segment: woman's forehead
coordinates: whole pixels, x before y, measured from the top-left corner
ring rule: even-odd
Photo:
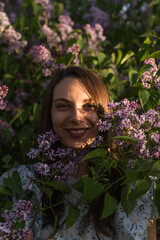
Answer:
[[[83,97],[88,99],[88,98],[90,99],[91,97],[86,87],[80,78],[72,77],[66,77],[58,83],[54,89],[53,94],[53,99],[59,98],[62,97],[75,97],[80,98],[78,97]]]

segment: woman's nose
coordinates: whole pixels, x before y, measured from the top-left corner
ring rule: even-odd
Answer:
[[[79,108],[75,108],[71,111],[70,116],[70,121],[83,121],[84,115],[84,110]]]

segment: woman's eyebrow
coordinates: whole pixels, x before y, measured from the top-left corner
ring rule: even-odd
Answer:
[[[65,98],[58,98],[54,100],[53,99],[53,103],[56,103],[58,101],[63,101],[68,103],[72,102],[71,101]],[[91,97],[90,99],[84,99],[83,101],[84,103],[88,102],[92,102],[92,101]]]
[[[58,98],[54,100],[53,99],[53,103],[56,103],[58,101],[63,101],[69,103],[67,102],[71,102],[67,99],[63,98]]]

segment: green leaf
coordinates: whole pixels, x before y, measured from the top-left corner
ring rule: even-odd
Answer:
[[[71,64],[71,63],[74,59],[74,55],[71,53],[69,53],[65,55],[65,65],[67,66]]]
[[[154,198],[157,208],[159,215],[160,213],[160,184],[159,184],[154,191],[154,192],[155,200]]]
[[[103,211],[102,210],[101,220],[109,216],[115,211],[117,206],[117,202],[116,198],[113,197],[108,193],[105,194],[104,204]]]
[[[8,66],[8,70],[11,75],[13,75],[17,74],[17,73],[19,70],[19,64],[15,63],[13,63]]]
[[[7,186],[8,188],[9,189],[13,192],[15,193],[22,194],[23,192],[22,188],[21,179],[19,174],[18,171],[14,171],[11,177],[5,178],[4,177],[3,184]]]
[[[150,64],[144,64],[140,69],[138,73],[137,80],[139,80],[144,72],[148,71],[151,67],[154,67]]]
[[[150,92],[148,90],[144,89],[143,89],[139,91],[138,94],[139,99],[142,107],[144,110],[144,108],[148,101],[150,96]]]
[[[129,51],[121,61],[120,64],[122,64],[126,62],[127,60],[133,56],[134,56],[134,52],[133,51]]]
[[[150,54],[148,58],[151,58],[160,59],[160,50],[156,51],[151,54]]]
[[[50,200],[53,194],[53,190],[49,187],[44,186],[46,187],[43,189],[46,194],[49,198]]]
[[[104,53],[100,52],[98,54],[98,62],[100,67],[103,63],[106,57],[106,55]]]
[[[5,187],[0,185],[0,195],[8,196],[12,196],[11,192]]]
[[[122,188],[121,193],[121,203],[125,212],[126,212],[127,216],[128,216],[128,215],[133,209],[136,203],[135,199],[134,198],[134,194],[132,192],[128,195],[127,187],[126,186]]]
[[[141,104],[143,109],[145,112],[150,109],[155,108],[159,101],[160,97],[160,93],[157,89],[153,89],[149,90],[143,89],[144,90],[140,90],[138,94],[140,101]]]
[[[129,143],[134,144],[136,145],[138,142],[134,137],[124,136],[115,136],[117,137],[113,137],[112,139],[117,140],[129,142]]]
[[[138,167],[134,172],[135,173],[140,173],[142,178],[144,176],[149,176],[153,166],[153,161],[147,161],[145,162]]]
[[[119,48],[117,51],[117,55],[118,54],[116,61],[116,65],[118,65],[120,62],[122,58],[122,52]]]
[[[155,176],[160,177],[160,160],[156,160],[158,161],[153,161],[152,167],[150,173],[151,176]]]
[[[150,38],[148,37],[147,37],[144,42],[144,44],[145,44],[149,45],[151,42]]]
[[[97,181],[92,178],[89,177],[85,179],[84,182],[84,198],[86,201],[90,201],[96,198],[102,191],[104,187],[103,184]]]
[[[84,178],[81,178],[80,180],[73,185],[73,188],[77,189],[78,191],[83,192],[84,184]]]
[[[147,49],[143,49],[138,53],[138,57],[140,61],[143,61],[149,57],[149,50]]]
[[[30,137],[33,132],[33,128],[31,126],[27,125],[25,125],[21,130],[19,134],[18,135],[19,140],[22,139]]]
[[[152,107],[148,109],[155,108],[158,103],[160,99],[160,91],[156,89],[151,89],[149,101],[149,106],[150,106]]]
[[[33,108],[33,116],[35,117],[38,107],[38,104],[36,103],[34,103]]]
[[[138,72],[135,70],[133,69],[129,71],[129,77],[130,85],[132,86],[137,80],[137,76]]]
[[[12,157],[12,156],[8,154],[2,158],[2,161],[6,164],[3,164],[3,168],[8,168],[8,169],[12,167],[12,165],[8,163],[11,161]]]
[[[64,7],[63,3],[56,2],[54,1],[53,5],[54,3],[54,5],[56,16],[60,16],[62,13],[64,9]]]
[[[67,48],[71,47],[74,43],[77,43],[77,39],[73,38],[69,40],[67,44]]]
[[[35,16],[38,16],[42,13],[43,9],[42,5],[40,4],[38,4],[34,2],[32,2],[33,11]]]
[[[136,199],[140,197],[146,193],[149,189],[151,185],[152,181],[151,179],[147,177],[148,178],[144,177],[143,179],[137,180],[135,185],[135,189],[133,189],[133,194],[135,199]]]
[[[23,229],[25,228],[25,221],[18,222],[18,220],[15,224],[15,228],[18,229],[20,228]],[[13,225],[14,227],[14,222]]]
[[[52,187],[57,190],[66,192],[70,192],[71,190],[68,186],[61,182],[55,181],[51,181],[53,182],[42,182],[42,184]]]
[[[92,151],[87,154],[86,155],[86,156],[82,158],[81,162],[85,161],[86,160],[99,157],[103,157],[107,155],[107,150],[106,150],[103,148],[98,148]]]
[[[11,143],[13,141],[13,137],[10,131],[9,130],[9,129],[2,127],[1,130],[1,134],[5,136],[6,138],[10,140]]]
[[[69,203],[69,208],[67,217],[66,222],[66,229],[70,228],[76,221],[78,218],[80,214],[80,210],[78,208],[71,206],[73,205]]]

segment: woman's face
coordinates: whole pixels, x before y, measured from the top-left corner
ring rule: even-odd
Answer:
[[[96,124],[99,119],[97,114],[94,108],[94,104],[88,92],[78,78],[68,77],[60,81],[56,86],[53,92],[52,106],[51,111],[52,122],[54,131],[60,136],[61,141],[65,146],[73,148],[83,148],[87,141],[96,137],[98,133],[98,130]]]

